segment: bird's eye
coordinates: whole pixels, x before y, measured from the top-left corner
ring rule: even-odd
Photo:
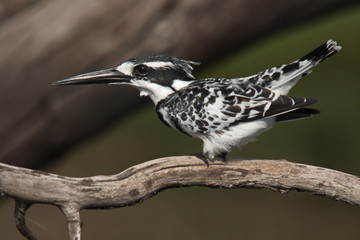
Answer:
[[[139,74],[143,76],[147,75],[149,71],[149,69],[146,65],[140,64],[142,65],[138,65],[135,67],[135,71]]]

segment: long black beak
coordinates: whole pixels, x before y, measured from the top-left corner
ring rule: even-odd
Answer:
[[[132,77],[120,72],[114,68],[110,68],[112,69],[101,70],[83,74],[78,75],[61,80],[53,82],[51,85],[73,85],[94,84],[109,84],[114,83],[112,84],[121,83],[125,83],[129,82]]]

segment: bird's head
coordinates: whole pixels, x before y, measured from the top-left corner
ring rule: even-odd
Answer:
[[[54,82],[53,85],[71,85],[94,84],[124,84],[134,86],[140,90],[140,95],[145,96],[149,95],[155,103],[165,98],[172,93],[186,86],[194,80],[192,73],[193,68],[192,65],[199,65],[199,63],[172,56],[164,55],[154,55],[150,56],[145,56],[129,59],[118,66],[113,68],[87,73],[78,75],[62,80]]]

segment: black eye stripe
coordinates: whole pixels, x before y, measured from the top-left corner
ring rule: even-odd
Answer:
[[[134,69],[137,73],[143,76],[148,74],[149,70],[149,67],[143,64],[141,64],[136,66],[135,65]]]

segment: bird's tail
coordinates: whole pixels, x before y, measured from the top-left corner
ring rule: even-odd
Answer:
[[[337,42],[332,40],[328,40],[328,41],[312,51],[298,60],[299,61],[308,61],[312,62],[313,66],[314,66],[332,55],[337,52],[341,50],[342,47],[338,45],[337,46]]]
[[[285,64],[281,66],[275,68],[269,69],[262,73],[262,75],[266,74],[270,76],[275,76],[278,78],[270,81],[268,87],[282,94],[287,94],[292,87],[296,84],[299,79],[311,73],[311,68],[312,68],[332,55],[341,50],[341,46],[337,45],[337,41],[330,40],[328,41],[312,51],[301,58],[289,64]],[[277,71],[279,73],[274,75]],[[271,72],[272,74],[267,73]]]

